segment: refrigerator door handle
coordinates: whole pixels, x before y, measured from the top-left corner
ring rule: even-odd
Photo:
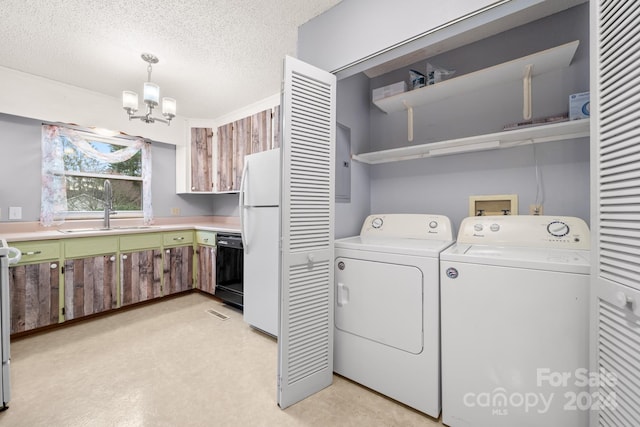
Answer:
[[[247,162],[244,166],[240,185],[239,204],[240,226],[241,236],[244,252],[248,254],[248,246],[246,236],[245,224],[246,222],[244,216],[245,209],[246,209],[244,201],[245,201],[245,187],[246,177],[248,173],[249,163]]]

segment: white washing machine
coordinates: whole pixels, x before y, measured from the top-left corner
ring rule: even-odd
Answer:
[[[441,253],[442,386],[442,419],[444,424],[454,427],[507,427],[544,426],[583,427],[588,425],[588,407],[593,403],[588,391],[589,374],[588,370],[589,286],[589,232],[587,224],[579,218],[540,216],[467,217],[460,226],[457,243]]]
[[[334,371],[341,375],[434,417],[440,414],[440,366],[439,253],[454,242],[450,220],[445,216],[413,214],[370,215],[365,221],[360,236],[335,240],[335,275],[336,293],[334,347]]]

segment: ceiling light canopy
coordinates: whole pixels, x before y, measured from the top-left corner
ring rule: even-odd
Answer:
[[[166,97],[162,98],[162,113],[165,119],[152,117],[153,109],[158,106],[160,97],[160,90],[159,86],[151,81],[152,64],[158,63],[159,59],[154,55],[144,52],[141,56],[144,61],[148,63],[147,71],[148,73],[148,81],[144,83],[143,94],[144,102],[146,105],[146,114],[142,115],[134,115],[138,110],[138,93],[131,91],[123,91],[123,107],[127,113],[130,119],[139,119],[146,123],[153,123],[158,121],[169,125],[171,120],[175,117],[176,111],[176,99]]]

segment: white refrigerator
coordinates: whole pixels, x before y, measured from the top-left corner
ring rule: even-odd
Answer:
[[[273,336],[278,334],[279,263],[280,191],[280,149],[275,149],[246,156],[239,196],[239,206],[244,255],[244,308],[244,319],[248,324]]]

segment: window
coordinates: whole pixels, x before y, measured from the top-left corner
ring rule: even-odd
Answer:
[[[111,182],[113,197],[113,209],[122,216],[144,216],[146,224],[152,220],[150,179],[151,175],[150,145],[141,140],[102,137],[94,134],[57,126],[44,125],[42,141],[43,159],[43,182],[41,224],[46,225],[69,218],[97,218],[102,216],[104,211],[104,184],[107,179]]]

